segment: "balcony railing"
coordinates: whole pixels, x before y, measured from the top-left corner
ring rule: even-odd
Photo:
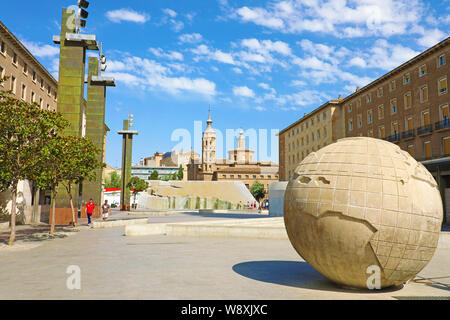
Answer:
[[[398,142],[399,140],[399,135],[397,134],[393,134],[395,135],[390,136],[384,139],[387,140],[389,142]]]
[[[429,125],[423,126],[418,128],[417,131],[417,135],[422,135],[430,133],[433,131],[432,125],[431,124]]]
[[[440,130],[448,128],[450,128],[450,121],[447,117],[447,119],[445,119],[435,123],[435,130]]]
[[[416,137],[415,136],[415,131],[413,130],[410,130],[402,132],[402,139],[407,139]]]

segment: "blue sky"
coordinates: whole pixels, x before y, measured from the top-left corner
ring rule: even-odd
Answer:
[[[363,86],[449,36],[450,18],[450,0],[432,1],[408,0],[295,0],[273,1],[197,0],[184,1],[152,0],[117,1],[91,0],[87,27],[82,33],[95,34],[103,46],[108,59],[108,74],[116,77],[117,87],[108,89],[106,123],[112,129],[108,136],[107,163],[113,166],[120,166],[121,140],[117,133],[130,112],[135,116],[135,129],[139,131],[134,143],[133,162],[157,152],[170,151],[178,142],[170,140],[175,129],[186,129],[194,136],[194,121],[202,121],[205,129],[208,109],[211,104],[214,127],[225,133],[225,129],[282,129],[328,100],[353,92],[357,86]],[[59,48],[51,42],[52,35],[59,34],[62,7],[74,5],[76,1],[27,1],[18,9],[16,3],[9,1],[2,4],[0,19],[57,78]],[[278,147],[269,157],[259,156],[260,160],[278,161]]]

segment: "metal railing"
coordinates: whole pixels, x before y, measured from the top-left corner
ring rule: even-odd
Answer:
[[[447,117],[446,119],[444,119],[440,121],[435,123],[435,130],[440,130],[448,128],[450,128],[450,121]]]
[[[416,137],[415,136],[415,131],[413,130],[410,130],[402,132],[402,139],[407,139]]]
[[[423,135],[429,133],[431,133],[433,130],[431,123],[430,125],[422,126],[418,128],[417,129],[417,135]]]

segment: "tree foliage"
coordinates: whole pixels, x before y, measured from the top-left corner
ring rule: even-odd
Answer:
[[[134,197],[134,203],[136,203],[136,198],[138,193],[147,189],[149,186],[148,182],[147,182],[143,180],[138,177],[132,177],[129,182],[127,186],[131,191],[132,189],[132,193]]]
[[[179,169],[177,174],[178,180],[182,181],[184,177],[184,173],[182,165],[180,165]]]
[[[151,174],[149,178],[149,180],[159,180],[159,175],[158,171],[154,170]]]
[[[11,233],[9,242],[10,246],[14,243],[15,235],[16,200],[17,194],[17,186],[20,180],[32,180],[36,172],[42,163],[42,156],[46,145],[60,133],[68,124],[61,115],[55,112],[45,110],[41,110],[37,104],[29,104],[23,101],[16,99],[11,91],[0,91],[0,191],[11,190],[12,194],[11,223]],[[4,82],[1,78],[0,82]]]
[[[108,188],[121,188],[121,178],[119,174],[115,171],[112,171],[109,177],[109,178],[106,179],[105,183],[105,187]]]
[[[265,188],[264,190],[264,185],[257,181],[255,181],[255,183],[251,186],[250,191],[253,196],[258,202],[265,197],[266,193]]]

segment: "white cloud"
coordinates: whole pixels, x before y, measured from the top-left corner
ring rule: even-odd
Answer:
[[[349,66],[354,66],[362,68],[366,68],[367,66],[367,64],[365,60],[360,57],[353,57],[349,62]]]
[[[233,93],[235,96],[239,96],[244,97],[251,98],[255,97],[255,92],[246,86],[241,86],[239,87],[233,87]]]
[[[163,9],[163,12],[171,17],[171,18],[175,18],[177,16],[177,12],[176,12],[173,10],[168,8],[164,8],[166,9]]]
[[[305,81],[301,80],[293,80],[290,85],[293,86],[298,86],[298,87],[302,86],[306,86],[308,84]]]
[[[106,17],[111,21],[116,23],[120,23],[121,21],[125,21],[139,23],[144,23],[150,20],[150,16],[148,14],[144,13],[140,13],[135,11],[131,9],[120,9],[116,10],[106,12]]]
[[[265,7],[256,7],[250,8],[246,6],[236,9],[233,16],[244,22],[250,22],[265,27],[287,33],[316,32],[331,34],[341,37],[359,37],[367,35],[381,35],[385,37],[408,33],[411,26],[420,21],[425,11],[420,0],[365,0],[361,1],[331,0],[287,0],[276,4],[270,3]]]
[[[256,111],[262,112],[267,110],[265,107],[257,106],[254,108]]]
[[[160,48],[149,48],[149,51],[156,56],[160,58],[166,58],[170,60],[177,60],[182,61],[184,58],[183,54],[180,53],[175,51],[165,52]]]
[[[259,83],[258,86],[266,90],[270,90],[270,86],[266,83]]]
[[[154,90],[159,89],[174,95],[178,95],[181,91],[197,93],[206,96],[213,96],[217,94],[215,83],[203,78],[190,78],[183,76],[180,77],[172,76],[173,71],[157,62],[151,60],[138,57],[128,56],[121,60],[112,60],[108,63],[109,67],[108,75],[114,76],[118,82],[122,82],[127,85],[132,86],[139,86],[144,89]]]
[[[220,51],[222,50],[218,50],[214,49],[212,50],[207,46],[202,44],[191,50],[194,55],[196,55],[195,60],[200,60],[198,59],[204,58],[208,60],[214,60],[222,63],[234,65],[235,63],[233,56],[231,54]]]
[[[432,30],[425,30],[423,35],[418,41],[419,45],[423,46],[424,47],[429,48],[435,45],[446,38],[448,36],[447,35],[438,29],[434,29]]]
[[[194,33],[190,34],[184,34],[179,36],[179,40],[183,43],[197,43],[201,41],[202,41],[202,35],[198,33]]]
[[[238,74],[242,74],[243,73],[241,69],[236,67],[235,66],[232,70],[236,73]]]
[[[21,40],[21,41],[28,50],[35,56],[39,58],[46,58],[53,57],[57,55],[59,55],[60,51],[59,47],[53,46],[46,44],[31,42],[32,41]]]

